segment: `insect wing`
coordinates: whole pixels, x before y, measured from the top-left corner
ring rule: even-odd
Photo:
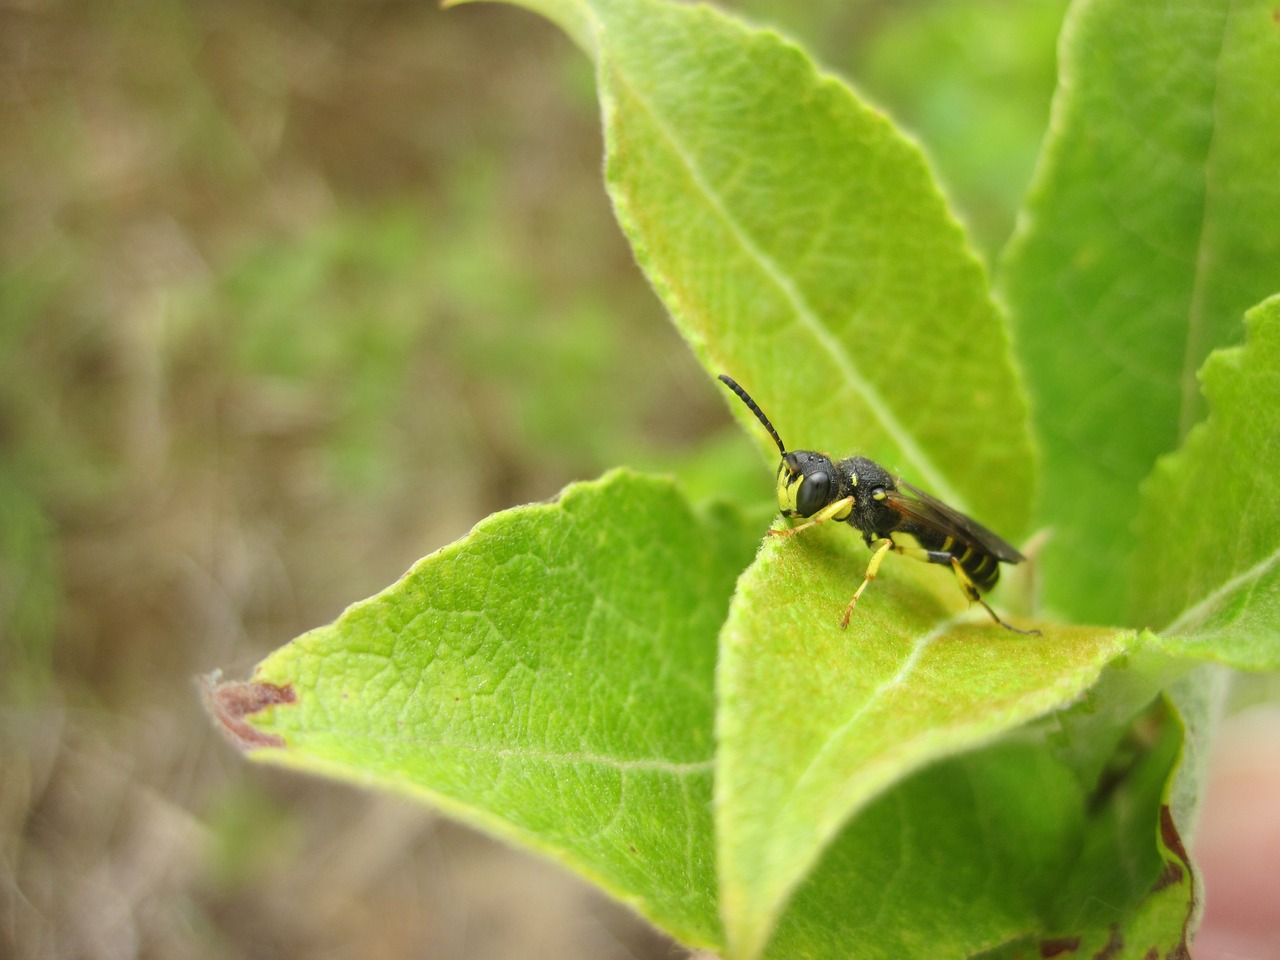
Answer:
[[[953,538],[960,543],[980,549],[1001,561],[1009,563],[1022,563],[1026,558],[1017,550],[991,531],[962,513],[901,479],[897,479],[898,490],[886,491],[885,504],[910,519],[928,528]]]

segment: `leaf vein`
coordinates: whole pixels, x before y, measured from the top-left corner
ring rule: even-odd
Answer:
[[[1189,632],[1199,626],[1213,614],[1222,602],[1241,589],[1250,588],[1280,562],[1280,547],[1246,570],[1224,581],[1221,585],[1191,606],[1186,608],[1179,616],[1160,632],[1171,634]]]
[[[1218,39],[1217,54],[1214,59],[1212,106],[1209,114],[1211,127],[1204,163],[1204,189],[1197,241],[1194,272],[1180,384],[1179,438],[1184,438],[1194,424],[1200,395],[1197,373],[1205,353],[1204,328],[1207,323],[1207,278],[1212,273],[1209,263],[1213,253],[1209,225],[1212,216],[1214,189],[1213,173],[1215,148],[1218,138],[1218,99],[1220,90],[1219,75],[1228,26],[1233,15],[1233,1],[1229,0]]]
[[[847,349],[809,303],[794,281],[756,242],[735,216],[729,211],[720,195],[705,178],[697,162],[683,146],[680,140],[651,104],[625,76],[620,70],[614,69],[613,74],[648,116],[659,134],[685,169],[692,183],[749,259],[755,262],[791,305],[796,319],[810,332],[820,347],[829,354],[845,379],[900,447],[904,458],[911,463],[916,476],[937,495],[965,511],[964,501],[905,426],[894,414],[875,386],[863,375]]]
[[[587,752],[555,752],[513,747],[501,747],[482,744],[457,742],[439,738],[396,737],[342,732],[343,740],[365,741],[377,744],[409,744],[467,751],[501,759],[527,760],[555,764],[585,764],[609,767],[624,772],[633,771],[667,773],[680,777],[697,775],[713,771],[717,762],[712,758],[696,761],[682,762],[658,758],[623,759]]]
[[[918,663],[929,645],[965,617],[967,611],[942,621],[932,630],[920,636],[893,676],[875,689],[843,723],[832,729],[805,769],[796,780],[783,806],[784,818],[798,798],[805,795],[808,782],[820,772],[830,757],[845,740],[848,733],[886,693],[902,685]]]

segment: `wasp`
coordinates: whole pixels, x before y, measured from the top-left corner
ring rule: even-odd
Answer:
[[[860,596],[875,577],[889,550],[921,561],[950,567],[965,597],[983,607],[998,624],[1021,635],[1039,635],[1039,630],[1022,630],[1004,621],[982,597],[980,591],[990,591],[998,581],[1001,563],[1018,564],[1026,559],[1021,553],[987,528],[936,498],[893,475],[868,457],[854,456],[835,463],[824,453],[803,450],[788,452],[776,429],[750,395],[729,376],[722,374],[718,378],[740,398],[763,425],[777,445],[782,458],[778,471],[776,492],[780,510],[785,517],[806,519],[802,524],[768,531],[773,535],[789,536],[829,520],[846,523],[858,530],[873,553],[860,584],[844,611],[840,626],[846,629]]]

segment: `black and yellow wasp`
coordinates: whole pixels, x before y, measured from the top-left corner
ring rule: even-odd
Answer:
[[[810,451],[787,451],[777,431],[750,395],[727,374],[718,377],[738,396],[765,427],[783,455],[777,477],[777,497],[781,513],[788,518],[806,518],[806,522],[794,527],[769,530],[774,535],[791,535],[828,520],[847,523],[861,532],[864,542],[874,551],[861,583],[846,608],[840,626],[846,628],[857,601],[877,572],[885,555],[891,550],[924,562],[950,566],[965,597],[981,604],[998,624],[1020,634],[1039,634],[1036,630],[1021,630],[1004,621],[979,594],[997,585],[1000,563],[1018,564],[1026,559],[1020,552],[985,527],[927,493],[894,476],[869,458],[854,456],[834,463],[826,454]]]

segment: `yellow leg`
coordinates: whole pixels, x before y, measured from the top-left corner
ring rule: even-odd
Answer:
[[[853,497],[847,497],[829,504],[804,523],[794,527],[780,528],[770,528],[769,534],[777,536],[790,536],[808,528],[822,523],[843,513],[847,514],[853,503]]]
[[[887,552],[895,547],[894,541],[888,538],[882,538],[874,542],[874,553],[865,571],[863,580],[847,606],[841,621],[841,629],[847,628],[854,608],[860,596],[869,584],[876,576],[880,565]]]
[[[977,588],[957,558],[953,556],[951,560],[951,565],[961,589],[968,599],[980,603],[996,623],[1014,632],[1024,635],[1041,635],[1040,630],[1023,630],[1013,626],[999,617],[993,609],[980,595]]]

